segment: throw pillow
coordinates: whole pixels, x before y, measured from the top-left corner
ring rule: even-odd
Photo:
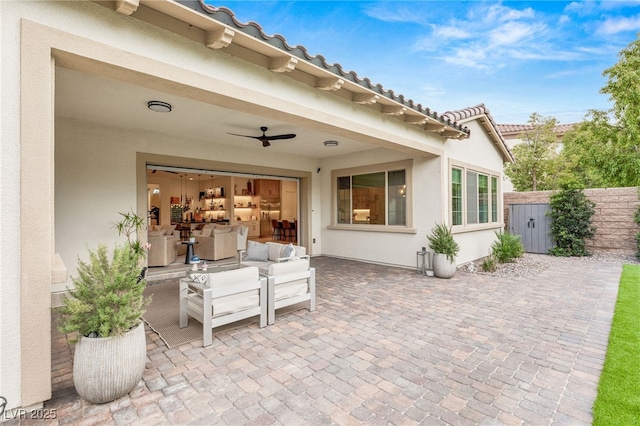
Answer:
[[[269,250],[267,245],[253,241],[249,241],[247,249],[247,256],[245,260],[264,261],[268,261],[268,254]]]
[[[208,280],[208,274],[206,273],[191,273],[190,276],[192,280],[201,284],[206,284]]]
[[[153,237],[162,236],[164,234],[163,231],[149,231],[148,234],[149,237]]]
[[[210,228],[206,228],[206,227],[201,230],[199,236],[206,237],[210,237],[212,229]]]
[[[290,258],[294,256],[295,254],[295,249],[292,243],[289,244],[283,247],[281,255],[281,257],[286,258]]]

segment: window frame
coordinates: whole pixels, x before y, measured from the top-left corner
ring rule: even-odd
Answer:
[[[331,170],[331,223],[327,228],[331,229],[377,232],[406,233],[415,233],[418,231],[413,228],[413,196],[412,177],[413,159],[393,162],[342,169]],[[351,182],[354,175],[362,175],[385,172],[385,184],[384,188],[385,196],[385,203],[384,207],[385,215],[385,224],[378,224],[338,223],[338,178],[350,177]],[[389,189],[389,172],[399,171],[404,169],[405,175],[406,194],[405,203],[405,216],[406,220],[404,225],[389,225],[389,197],[388,193]]]
[[[493,229],[503,227],[503,214],[501,214],[503,202],[501,184],[501,172],[496,171],[449,159],[448,176],[448,202],[449,210],[448,214],[453,232],[462,232],[483,229]],[[461,211],[462,221],[458,225],[454,219],[454,184],[459,185],[461,192]],[[468,218],[470,197],[475,201],[475,219]],[[460,171],[461,182],[454,182],[453,169]],[[471,197],[468,193],[470,186],[476,190],[476,195]],[[482,180],[486,182],[485,192],[481,193],[480,189]],[[470,175],[475,175],[475,183],[469,181]],[[481,222],[484,218],[487,222]]]

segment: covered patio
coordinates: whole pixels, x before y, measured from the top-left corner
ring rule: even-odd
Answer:
[[[432,424],[591,424],[591,409],[606,351],[622,264],[544,256],[551,267],[533,277],[510,279],[458,272],[452,280],[430,278],[410,270],[328,257],[314,257],[311,264],[317,269],[317,311],[304,309],[279,315],[275,324],[261,330],[255,323],[215,334],[212,347],[203,348],[201,340],[169,349],[156,333],[147,328],[148,362],[142,382],[126,397],[106,405],[94,405],[81,401],[73,389],[71,373],[72,346],[53,329],[52,339],[52,365],[53,398],[44,404],[46,409],[55,409],[59,424],[75,422],[83,424]]]

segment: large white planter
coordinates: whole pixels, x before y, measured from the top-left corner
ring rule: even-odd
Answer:
[[[448,279],[454,276],[456,271],[456,266],[455,261],[450,261],[445,254],[434,253],[433,258],[433,267],[434,273],[436,277]]]
[[[138,326],[121,336],[101,338],[94,338],[80,337],[75,349],[73,373],[74,384],[77,392],[81,397],[93,403],[104,403],[113,401],[128,394],[140,381],[144,372],[146,363],[146,336],[142,321]]]

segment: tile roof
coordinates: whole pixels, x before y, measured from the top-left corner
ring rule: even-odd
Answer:
[[[534,126],[530,124],[497,124],[498,128],[504,136],[516,136],[523,132],[528,130],[532,130]],[[561,124],[554,127],[554,131],[560,135],[563,135],[567,132],[573,129],[576,123],[572,123],[570,124]]]
[[[483,104],[479,104],[474,106],[458,110],[450,111],[445,112],[442,116],[454,122],[464,122],[476,119],[480,119],[481,123],[493,139],[494,143],[503,154],[504,158],[508,161],[514,162],[513,155],[508,147],[504,138],[499,128],[487,107]]]
[[[433,119],[462,133],[467,138],[470,132],[468,128],[460,125],[445,115],[440,115],[436,112],[400,94],[395,94],[393,90],[387,90],[380,84],[373,84],[369,78],[361,78],[353,71],[345,71],[339,63],[329,64],[322,55],[310,55],[305,47],[299,45],[294,47],[290,46],[282,35],[269,35],[265,33],[260,25],[254,22],[244,23],[238,21],[233,11],[224,7],[217,7],[207,4],[202,0],[174,0],[182,5],[214,19],[234,29],[264,42],[288,54],[305,61],[368,90]]]

